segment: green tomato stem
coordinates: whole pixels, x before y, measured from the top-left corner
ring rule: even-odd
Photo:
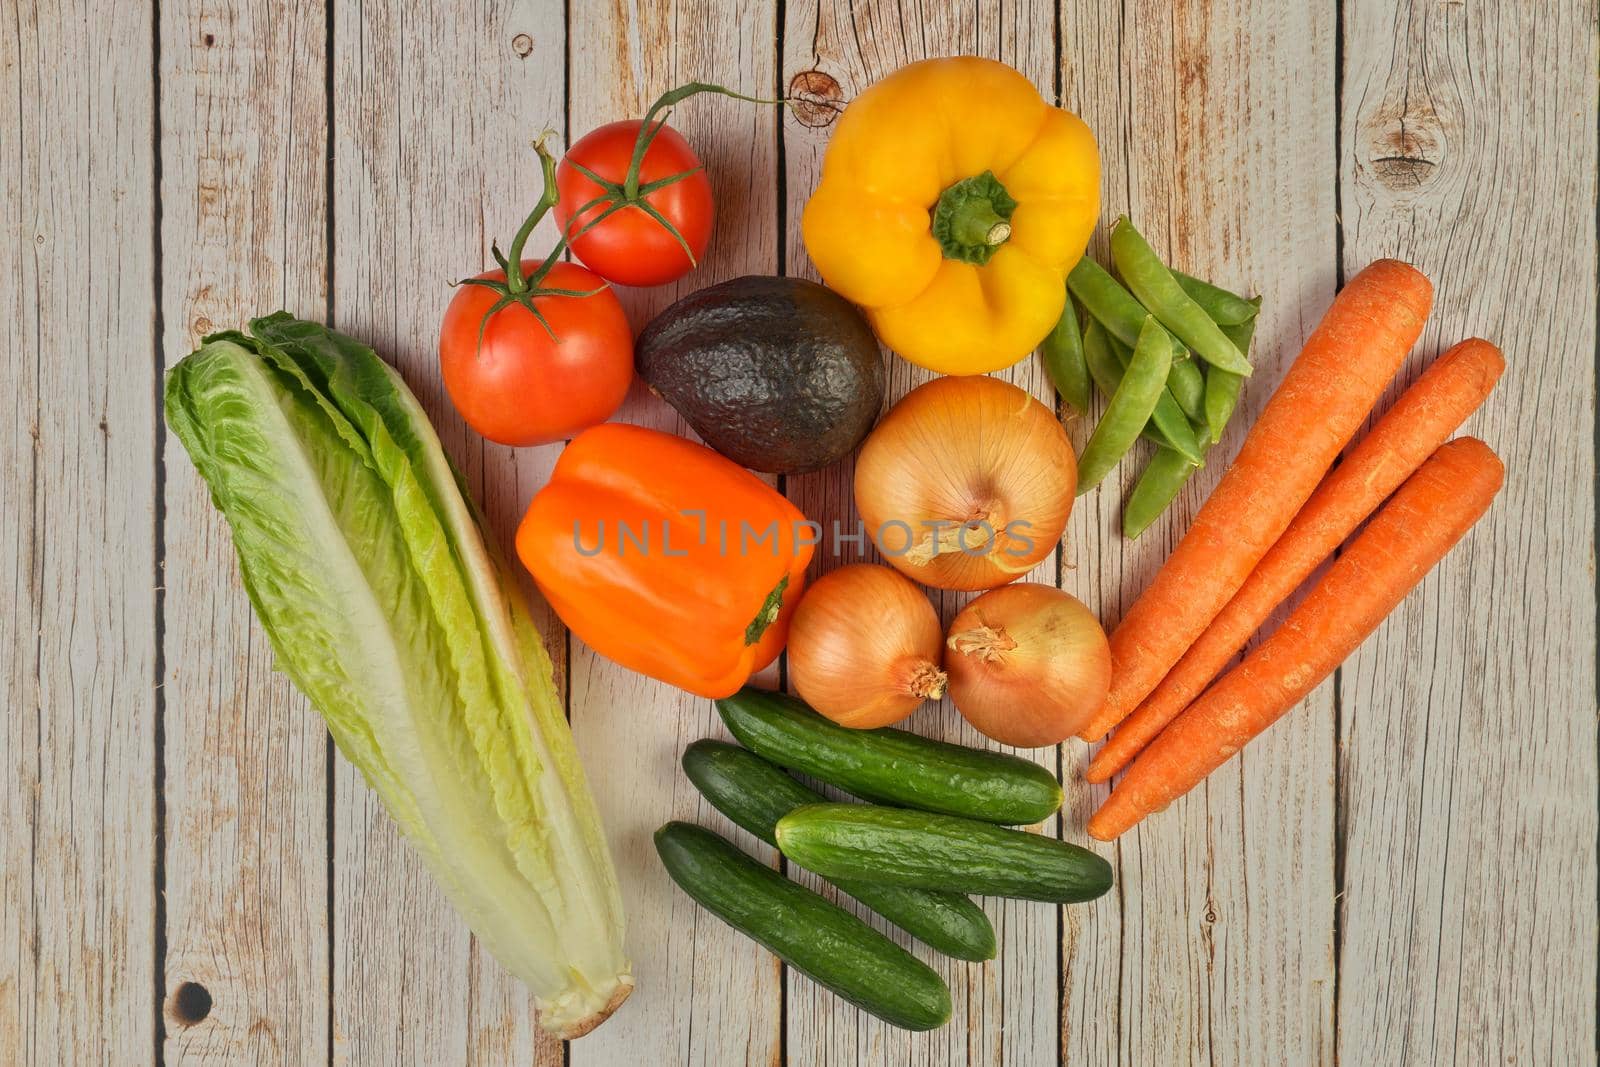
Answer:
[[[702,93],[712,93],[756,104],[789,104],[788,98],[765,99],[742,94],[715,83],[691,82],[666,92],[651,105],[645,115],[635,142],[633,154],[622,185],[626,201],[633,202],[639,200],[642,163],[650,145],[666,123],[666,115],[652,125],[658,114],[684,100]]]
[[[510,245],[506,266],[508,290],[512,293],[521,293],[527,285],[522,274],[521,259],[524,246],[538,224],[560,199],[555,177],[556,161],[544,142],[552,133],[548,130],[534,142],[534,148],[540,160],[543,183],[542,193],[534,208],[516,233]],[[550,254],[535,281],[541,280],[549,265],[559,256],[565,242],[564,235]]]

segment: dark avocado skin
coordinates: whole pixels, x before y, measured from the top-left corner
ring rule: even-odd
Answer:
[[[796,473],[823,468],[850,453],[877,419],[883,397],[885,371],[877,342],[864,316],[844,298],[816,283],[800,279],[746,276],[700,290],[669,306],[647,325],[635,346],[636,368],[647,385],[680,413],[708,445],[743,466],[768,473]]]

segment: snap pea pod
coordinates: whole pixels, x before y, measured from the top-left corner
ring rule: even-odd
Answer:
[[[1202,424],[1204,420],[1204,378],[1200,369],[1192,359],[1186,358],[1172,363],[1168,376],[1167,389],[1185,415],[1195,424]]]
[[[1259,301],[1254,302],[1206,281],[1174,269],[1171,273],[1188,296],[1204,310],[1210,318],[1220,326],[1235,326],[1253,320],[1259,309]]]
[[[1111,235],[1111,251],[1119,272],[1133,294],[1156,318],[1200,357],[1213,366],[1247,377],[1252,371],[1246,358],[1222,332],[1220,327],[1184,290],[1125,216],[1118,220]]]
[[[1066,297],[1060,319],[1041,347],[1041,355],[1046,369],[1060,396],[1079,413],[1087,413],[1090,402],[1090,379],[1081,342],[1081,334],[1070,290]]]
[[[1129,348],[1137,342],[1139,333],[1150,314],[1118,281],[1086,255],[1068,275],[1068,287],[1092,319],[1100,322],[1113,340]],[[1162,400],[1155,417],[1158,425],[1174,447],[1190,455],[1194,462],[1200,462],[1200,453],[1183,411],[1191,406],[1197,419],[1203,412],[1196,386],[1200,384],[1199,368],[1192,366],[1189,350],[1175,337],[1163,329],[1172,348],[1168,387],[1169,397]]]
[[[1196,469],[1185,457],[1170,448],[1159,447],[1142,472],[1123,508],[1123,535],[1129,539],[1136,539],[1165,511]],[[1211,444],[1219,439],[1236,405],[1243,380],[1241,376],[1212,367],[1204,376],[1204,402],[1206,426]],[[1244,353],[1248,354],[1260,301],[1259,297],[1246,301],[1222,290],[1215,291],[1250,308],[1252,314],[1239,323],[1220,324],[1225,335]]]
[[[1219,441],[1237,403],[1243,380],[1239,375],[1213,368],[1206,377],[1204,402],[1206,426],[1211,443]],[[1256,322],[1253,318],[1241,324],[1222,326],[1223,331],[1241,352],[1248,353]],[[1260,298],[1256,297],[1254,303],[1258,308]]]
[[[1122,522],[1123,536],[1131,540],[1136,539],[1163,513],[1197,468],[1176,451],[1159,446],[1142,472],[1123,509]]]
[[[1131,348],[1137,341],[1144,322],[1151,314],[1129,291],[1101,266],[1085,255],[1068,275],[1067,282],[1069,289],[1090,316],[1101,322],[1112,336]],[[1168,333],[1174,363],[1188,357],[1188,351],[1177,338]]]
[[[1158,399],[1151,421],[1155,433],[1146,434],[1158,444],[1164,444],[1182,453],[1195,465],[1201,464],[1204,451],[1187,417],[1171,392],[1169,370],[1169,383]],[[1100,342],[1107,349],[1118,368],[1118,381],[1131,358],[1131,351],[1101,326],[1099,332]],[[1115,385],[1108,388],[1101,384],[1102,391],[1109,398],[1115,390]],[[1085,333],[1087,346],[1088,329]],[[1094,319],[1090,325],[1097,325]]]
[[[1083,348],[1092,379],[1103,396],[1109,400],[1120,384],[1123,373],[1123,364],[1112,348],[1113,342],[1097,320],[1089,318],[1083,332]],[[1142,435],[1158,447],[1173,448],[1153,419],[1143,429]]]
[[[1165,333],[1150,316],[1141,331],[1130,362],[1107,407],[1079,458],[1079,495],[1096,486],[1132,446],[1149,420],[1164,390],[1171,360],[1171,348]]]

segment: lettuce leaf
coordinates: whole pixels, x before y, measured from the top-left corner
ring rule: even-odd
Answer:
[[[323,715],[340,750],[363,774],[480,941],[536,994],[542,1026],[563,1036],[578,1036],[602,1021],[632,991],[619,889],[595,808],[556,692],[551,664],[519,591],[418,402],[397,374],[369,349],[333,330],[280,313],[251,322],[250,333],[216,334],[168,373],[166,415],[232,529],[243,583],[283,670]]]

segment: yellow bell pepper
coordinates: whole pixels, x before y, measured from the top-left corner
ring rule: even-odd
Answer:
[[[828,285],[865,309],[881,341],[908,360],[938,372],[957,375],[982,373],[1010,366],[1031,352],[1053,328],[1063,309],[1065,273],[1081,258],[1099,211],[1099,156],[1093,134],[1076,115],[1048,105],[1025,77],[1005,64],[972,56],[916,62],[877,82],[847,106],[826,149],[821,179],[802,216],[804,245]]]

